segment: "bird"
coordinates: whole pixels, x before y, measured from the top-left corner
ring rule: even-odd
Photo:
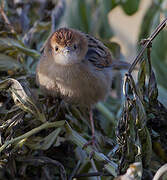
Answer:
[[[89,110],[92,133],[92,139],[87,143],[95,145],[95,131],[92,110],[95,105],[100,101],[104,101],[108,97],[111,87],[111,85],[114,73],[114,69],[127,68],[128,63],[114,59],[112,54],[108,48],[98,39],[90,35],[75,29],[65,27],[57,29],[54,33],[52,33],[44,45],[43,52],[36,69],[36,81],[40,88],[43,93],[48,96],[55,97],[53,98],[59,97],[67,103],[90,109]]]

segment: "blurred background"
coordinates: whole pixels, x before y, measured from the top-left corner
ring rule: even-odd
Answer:
[[[41,55],[43,46],[50,34],[60,27],[68,27],[75,28],[92,35],[101,40],[111,51],[115,59],[119,59],[132,63],[141,47],[139,42],[143,39],[148,37],[163,19],[167,18],[167,0],[0,0],[0,91],[0,139],[0,144],[8,143],[8,139],[14,139],[21,136],[44,123],[43,118],[49,114],[49,121],[58,122],[65,119],[69,123],[58,128],[44,129],[36,134],[32,134],[31,138],[27,137],[18,141],[12,141],[5,152],[2,146],[3,153],[0,160],[1,164],[0,169],[0,179],[32,179],[32,177],[38,179],[58,179],[67,174],[70,180],[75,173],[83,173],[92,172],[93,167],[97,166],[100,171],[106,170],[113,175],[121,173],[125,173],[129,164],[138,161],[143,162],[143,172],[145,172],[143,179],[149,180],[161,165],[167,162],[167,149],[166,145],[167,141],[167,134],[166,136],[167,124],[166,120],[167,114],[167,49],[167,31],[166,26],[160,33],[153,42],[151,50],[151,60],[155,74],[155,76],[150,77],[143,64],[139,69],[138,80],[136,84],[137,90],[141,91],[141,101],[135,99],[134,107],[136,108],[130,116],[131,119],[125,124],[123,113],[127,112],[124,105],[128,102],[123,98],[119,98],[122,91],[120,76],[115,81],[111,95],[106,102],[98,104],[94,110],[96,133],[96,138],[100,145],[101,154],[96,157],[95,162],[90,161],[86,153],[82,150],[82,146],[86,140],[91,138],[90,125],[80,110],[74,107],[63,107],[60,111],[59,116],[55,117],[57,105],[54,101],[48,107],[47,100],[40,91],[35,82],[35,74],[36,66]],[[19,96],[27,95],[30,99],[24,102],[20,99],[20,104],[16,108],[17,100],[13,97],[17,86],[12,89],[11,84],[5,85],[7,78],[13,78],[12,83],[20,82],[23,93]],[[39,155],[43,156],[42,161],[38,161],[40,166],[35,166],[36,159]],[[106,165],[106,158],[110,158],[112,163]],[[147,122],[150,121],[154,126],[153,130],[151,125],[147,127]],[[140,129],[144,130],[144,134],[141,138]],[[103,177],[104,180],[110,180],[112,177]],[[32,96],[31,91],[38,97],[37,99]],[[146,52],[141,58],[147,59]],[[58,161],[50,161],[46,158],[51,158]],[[149,80],[145,86],[145,79]],[[146,96],[151,95],[151,100]],[[46,165],[40,164],[45,161]],[[121,167],[118,172],[117,166]],[[47,165],[48,161],[52,166]],[[91,180],[95,178],[87,178]],[[140,150],[141,154],[137,151]]]
[[[137,52],[138,40],[139,35],[141,26],[144,16],[152,2],[151,0],[141,0],[138,8],[137,12],[136,12],[130,16],[124,12],[122,8],[119,6],[116,7],[113,11],[109,13],[109,22],[114,32],[114,37],[110,40],[118,42],[121,46],[122,53],[125,55],[126,59],[128,62],[132,62],[132,61],[136,55]],[[143,37],[141,38],[145,38],[147,37]]]

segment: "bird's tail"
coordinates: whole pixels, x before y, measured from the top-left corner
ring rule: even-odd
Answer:
[[[130,68],[131,64],[127,62],[123,61],[114,61],[111,65],[112,68],[116,70],[125,70]]]

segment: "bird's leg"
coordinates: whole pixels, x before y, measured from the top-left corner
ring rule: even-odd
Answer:
[[[49,97],[47,97],[46,102],[46,110],[47,120],[49,120],[49,104],[50,100]]]
[[[89,115],[91,126],[92,135],[92,139],[85,144],[84,144],[83,148],[85,148],[89,145],[92,145],[94,150],[95,148],[96,150],[96,145],[95,132],[94,122],[92,109],[90,109],[89,114]]]
[[[56,111],[55,118],[57,117],[61,107],[62,101],[62,99],[60,98],[58,98],[58,106]]]
[[[57,101],[57,108],[55,114],[54,119],[57,117],[61,107],[62,101],[62,99],[58,97],[59,98],[54,99],[56,98],[52,98],[48,97],[46,100],[46,108],[47,120],[49,121],[50,116],[49,113],[50,113],[49,110],[50,102],[52,104],[56,104],[56,99]]]
[[[95,142],[96,144],[95,137],[95,129],[94,124],[93,113],[92,108],[89,112],[89,114],[91,125],[92,137],[92,141],[91,139],[92,142],[92,144],[95,148]]]

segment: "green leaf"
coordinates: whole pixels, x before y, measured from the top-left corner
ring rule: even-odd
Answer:
[[[146,60],[143,60],[140,66],[140,68],[138,74],[138,81],[137,85],[139,94],[141,98],[145,95],[146,91],[145,93],[146,89],[145,85],[146,81],[145,83],[146,79]]]
[[[121,1],[113,0],[106,0],[108,1],[101,0],[101,1],[103,5],[102,5],[105,12],[108,13],[114,8],[121,3],[119,2]]]
[[[167,98],[163,98],[166,97],[167,93],[167,88],[166,90],[163,86],[159,85],[158,86],[158,90],[159,94],[158,98],[161,103],[167,107]]]
[[[96,107],[105,117],[106,118],[110,121],[111,121],[113,125],[116,125],[116,120],[112,112],[109,111],[102,103],[98,103],[96,106]]]
[[[138,10],[139,6],[140,0],[126,0],[122,2],[121,5],[126,14],[131,15],[133,14]]]
[[[40,55],[41,54],[36,51],[32,49],[27,48],[20,42],[16,40],[9,38],[0,38],[0,52],[7,50],[17,50],[35,58],[39,58]]]
[[[23,68],[22,64],[21,64],[15,59],[10,56],[8,56],[4,54],[1,54],[0,52],[0,71],[10,71],[8,70],[16,71],[21,68]]]
[[[167,89],[167,85],[165,81],[164,82],[164,77],[167,77],[167,70],[166,72],[167,66],[167,51],[166,53],[167,44],[166,40],[167,36],[167,31],[163,30],[165,31],[162,31],[154,41],[153,44],[152,53],[152,57],[153,65],[156,71],[156,74],[158,82]]]
[[[92,3],[87,3],[87,1],[80,0],[74,1],[76,0],[69,0],[67,4],[67,9],[66,13],[64,17],[64,21],[67,23],[69,27],[75,28],[85,32],[90,32],[91,13],[92,8],[92,6],[91,8]]]
[[[58,127],[60,127],[64,126],[65,122],[66,121],[59,121],[55,122],[46,122],[40,126],[37,127],[31,130],[24,134],[22,134],[22,135],[8,141],[4,141],[6,142],[0,147],[0,152],[2,152],[8,145],[20,142],[26,138],[27,138],[41,131],[42,130],[49,128]]]
[[[37,142],[39,143],[32,144],[28,143],[25,144],[28,145],[30,147],[32,148],[30,149],[37,149],[46,150],[50,148],[54,143],[56,140],[56,139],[61,131],[62,130],[61,127],[56,129],[47,136],[43,138],[39,138],[41,139]]]
[[[86,1],[78,0],[78,7],[80,11],[79,10],[79,15],[82,19],[82,25],[86,31],[87,33],[89,29],[89,22],[90,24],[89,20],[90,14],[91,16],[89,9],[90,11],[90,8],[88,4],[89,3],[84,2]]]
[[[152,4],[148,9],[143,18],[143,19],[140,30],[139,36],[139,40],[144,39],[142,38],[147,38],[151,32],[152,31],[152,27],[151,29],[153,23],[154,17],[157,16],[157,12],[159,15],[159,7],[154,4]]]
[[[146,168],[148,168],[149,167],[152,155],[152,143],[150,134],[147,128],[148,127],[145,127],[139,131],[139,135],[142,147],[142,155],[143,159],[142,157],[143,166]]]
[[[154,69],[155,67],[157,82],[166,89],[167,89],[167,85],[165,81],[164,82],[164,77],[167,77],[167,70],[166,72],[167,66],[167,51],[166,53],[167,43],[166,39],[167,37],[167,32],[164,28],[164,30],[160,32],[156,38],[154,39],[151,50],[151,59]],[[141,30],[140,34],[139,39],[143,38],[147,38],[149,36],[150,32],[154,32],[153,31],[158,24],[160,23],[161,15],[164,13],[165,16],[165,11],[162,11],[161,7],[161,3],[164,1],[162,1],[161,0],[156,3],[152,3],[150,7],[148,9],[143,19],[144,19],[142,24],[141,26]]]
[[[100,161],[106,162],[108,163],[104,165],[104,168],[115,177],[116,177],[117,164],[116,163],[112,161],[102,153],[95,151],[94,150],[94,154],[95,160]],[[83,148],[84,144],[88,143],[87,142],[86,140],[70,127],[70,125],[66,122],[65,126],[67,135],[68,135],[68,140],[72,141],[73,143],[82,148]],[[92,147],[89,146],[85,148],[85,151],[90,154],[93,150]]]
[[[70,27],[78,29],[84,32],[92,34],[96,36],[101,36],[99,37],[107,39],[110,38],[112,36],[112,32],[108,21],[108,15],[110,8],[111,5],[107,6],[106,1],[104,5],[104,1],[99,1],[91,0],[93,1],[85,0],[86,1],[80,0],[76,0],[78,1],[73,0],[69,0],[67,4],[67,9],[65,17],[64,15],[64,20],[66,24]]]
[[[152,70],[151,75],[149,79],[148,90],[148,94],[150,102],[151,103],[155,103],[157,100],[158,95],[158,91],[155,75],[153,71]]]
[[[24,84],[24,86],[23,86],[16,80],[12,78],[9,78],[5,80],[0,82],[0,90],[5,90],[5,89],[10,91],[14,101],[16,105],[25,111],[35,115],[37,119],[41,121],[41,122],[45,122],[46,120],[45,115],[42,108],[41,109],[41,104],[39,103],[34,95],[31,91],[29,87]]]

